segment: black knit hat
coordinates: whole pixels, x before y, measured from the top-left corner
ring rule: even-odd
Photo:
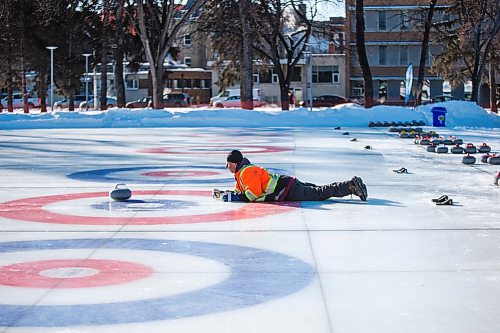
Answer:
[[[227,156],[227,162],[238,163],[242,161],[243,157],[242,153],[238,150],[232,150]]]

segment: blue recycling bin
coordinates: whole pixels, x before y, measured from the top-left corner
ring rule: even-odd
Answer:
[[[442,107],[433,107],[431,110],[433,117],[433,126],[436,127],[445,127],[446,115],[447,111],[446,108]]]

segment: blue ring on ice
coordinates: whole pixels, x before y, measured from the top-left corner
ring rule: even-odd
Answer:
[[[140,166],[136,167],[114,168],[93,170],[78,172],[68,175],[68,178],[85,181],[106,182],[123,182],[128,183],[137,182],[151,184],[189,184],[212,183],[222,183],[233,182],[235,178],[233,178],[199,179],[194,178],[182,179],[176,179],[175,177],[155,179],[140,178],[133,176],[128,177],[120,176],[115,177],[111,174],[121,172],[146,170],[165,169],[183,169],[188,170],[205,169],[209,169],[223,172],[226,168],[222,167],[202,166],[195,166],[191,167],[187,166]]]
[[[162,210],[170,210],[187,209],[199,206],[197,202],[192,201],[180,200],[166,200],[150,199],[146,201],[140,200],[130,199],[126,201],[111,201],[92,204],[91,208],[99,210],[114,211],[142,212],[148,212]]]
[[[198,179],[191,177],[187,179],[177,179],[173,177],[157,179],[139,179],[133,176],[129,177],[120,176],[116,177],[112,176],[113,173],[122,172],[144,170],[167,169],[184,169],[189,170],[204,169],[208,169],[220,171],[225,171],[224,167],[202,166],[142,166],[138,167],[113,168],[92,170],[73,173],[67,176],[68,178],[85,181],[121,183],[135,183],[158,184],[207,184],[234,183],[234,177],[227,178],[205,179],[204,178]],[[284,170],[273,168],[267,168],[267,170],[273,172],[273,173],[286,174]]]
[[[230,275],[224,280],[209,287],[180,294],[141,300],[96,304],[50,305],[20,305],[0,304],[0,327],[59,327],[120,324],[175,319],[234,310],[262,303],[288,295],[308,286],[315,275],[314,267],[296,258],[279,253],[260,249],[233,245],[191,241],[119,238],[117,239],[64,239],[8,242],[0,243],[0,253],[10,253],[24,251],[97,248],[102,249],[128,249],[178,253],[209,258],[230,267]]]

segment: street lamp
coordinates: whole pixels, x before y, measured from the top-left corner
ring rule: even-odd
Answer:
[[[86,67],[85,78],[86,96],[86,102],[85,104],[87,108],[88,106],[88,71],[88,57],[92,55],[87,53],[81,55],[85,57]]]
[[[53,53],[56,48],[57,50],[57,47],[55,46],[47,46],[46,48],[50,50],[51,60],[51,75],[50,94],[50,101],[51,111],[53,111],[53,92],[54,88],[53,71]]]
[[[313,99],[312,86],[313,82],[312,67],[312,51],[304,51],[304,55],[306,62],[306,71],[305,75],[306,81],[306,89],[305,100],[308,101],[310,110],[312,113]]]
[[[308,60],[309,68],[309,111],[313,112],[312,111],[312,81],[313,83],[312,74],[312,50],[313,49],[309,48],[309,52],[307,54],[309,57],[309,62]]]

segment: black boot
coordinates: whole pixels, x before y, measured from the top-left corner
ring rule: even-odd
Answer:
[[[368,196],[367,189],[365,185],[360,177],[353,177],[351,181],[349,183],[349,188],[351,192],[351,194],[353,194],[359,197],[362,201],[366,201]]]

